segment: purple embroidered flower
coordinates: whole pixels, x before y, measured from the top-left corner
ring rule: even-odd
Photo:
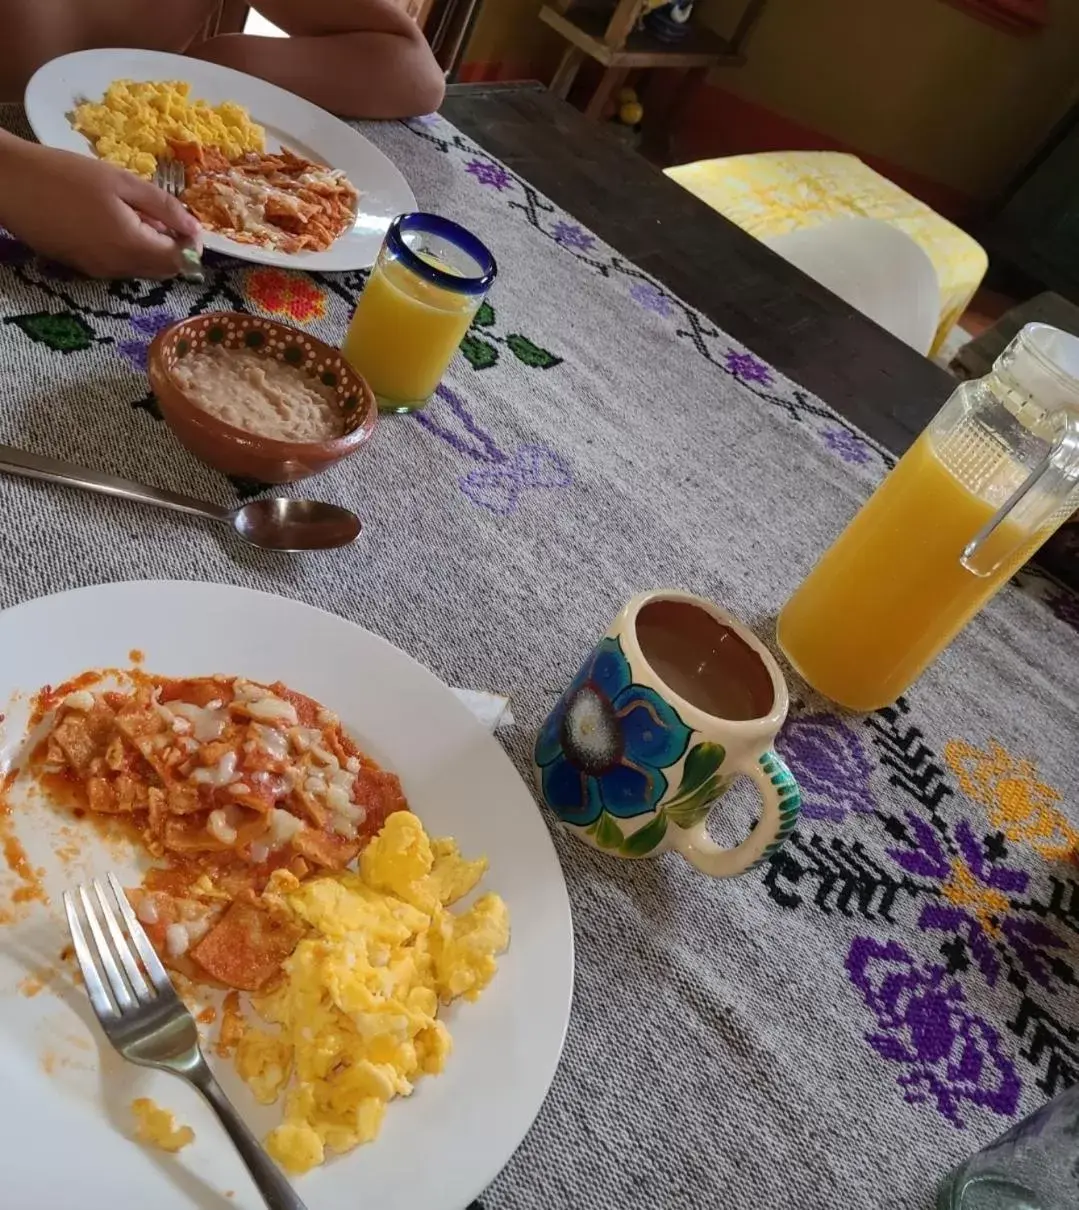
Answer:
[[[529,490],[550,490],[568,487],[574,481],[569,464],[562,456],[544,445],[532,444],[520,446],[508,456],[468,410],[462,398],[443,383],[436,390],[435,395],[446,408],[434,407],[413,414],[414,420],[460,455],[468,458],[481,465],[458,480],[459,488],[473,504],[498,515],[508,516],[516,512],[521,494]]]
[[[1008,917],[1001,923],[1001,932],[1010,944],[1011,949],[1029,975],[1043,987],[1051,987],[1058,952],[1067,950],[1067,944],[1039,920]]]
[[[1022,894],[1027,888],[1030,876],[1023,871],[1013,869],[1000,862],[992,861],[986,848],[976,836],[969,822],[962,818],[957,824],[955,830],[956,841],[965,863],[976,881],[986,888],[1004,894]]]
[[[820,714],[791,718],[777,740],[777,746],[789,764],[802,790],[802,812],[806,818],[842,823],[849,813],[871,814],[876,806],[869,783],[872,766],[860,737],[852,726],[834,714]]]
[[[766,364],[748,352],[744,353],[731,349],[724,354],[725,368],[733,375],[744,382],[770,385],[772,381],[772,372]]]
[[[838,454],[845,462],[852,464],[864,464],[870,460],[872,454],[864,442],[846,429],[838,428],[824,430],[823,435],[824,443],[834,452]]]
[[[143,339],[118,342],[115,346],[120,354],[137,372],[145,374],[148,369],[148,363],[149,343]]]
[[[594,246],[596,241],[594,236],[583,228],[576,224],[560,220],[552,227],[551,234],[558,244],[572,251],[589,252]]]
[[[938,884],[940,900],[924,905],[917,922],[921,931],[949,933],[964,945],[990,988],[996,985],[1000,970],[998,947],[1040,985],[1049,988],[1060,974],[1056,956],[1067,949],[1066,943],[1043,922],[1022,916],[1010,897],[1025,893],[1031,880],[1025,871],[1010,867],[991,852],[999,837],[989,843],[980,840],[967,820],[961,819],[954,827],[955,857],[948,850],[938,830],[909,810],[905,817],[906,848],[888,849],[889,855],[910,875]],[[953,969],[966,969],[969,961],[947,941],[941,952],[948,953]]]
[[[669,318],[673,313],[673,308],[668,298],[653,284],[646,282],[639,282],[631,287],[630,293],[632,298],[645,309],[665,318]]]
[[[500,192],[511,187],[514,183],[513,178],[509,172],[500,165],[492,161],[474,158],[465,165],[465,171],[474,177],[481,185],[495,189]]]
[[[935,829],[913,811],[907,810],[905,814],[907,848],[893,848],[887,850],[889,856],[909,874],[942,882],[948,878],[951,868],[948,852]]]
[[[498,447],[494,439],[473,417],[460,397],[443,383],[436,388],[435,396],[447,405],[448,415],[440,415],[442,410],[432,405],[426,410],[412,413],[413,419],[459,454],[485,464],[503,464],[508,461],[507,455]],[[464,430],[464,434],[451,427],[450,416]]]
[[[162,330],[175,322],[176,317],[164,308],[154,308],[135,313],[130,318],[130,323],[137,335],[132,339],[118,342],[115,347],[128,363],[139,373],[147,373],[149,350],[152,339]]]
[[[870,937],[855,937],[845,963],[850,980],[875,1018],[877,1028],[866,1033],[866,1041],[883,1058],[904,1068],[897,1081],[908,1104],[934,1103],[943,1117],[958,1129],[965,1125],[961,1112],[964,1102],[1010,1117],[1018,1105],[1022,1084],[1011,1059],[1003,1052],[1000,1037],[994,1028],[966,1005],[962,987],[939,965],[923,966],[894,939],[884,944]]]
[[[923,931],[937,931],[952,935],[953,940],[944,942],[941,951],[950,955],[953,969],[967,969],[969,964],[962,952],[963,944],[980,971],[988,986],[995,987],[1000,970],[1000,964],[994,946],[981,922],[965,910],[946,904],[925,904],[917,922]]]
[[[1079,594],[1063,588],[1051,592],[1045,599],[1049,607],[1056,617],[1073,628],[1079,631]]]
[[[151,339],[166,328],[176,321],[176,317],[164,308],[156,308],[136,313],[131,316],[130,323],[135,330]]]
[[[526,445],[518,448],[508,461],[499,465],[474,469],[459,480],[460,489],[474,504],[498,515],[511,515],[516,511],[522,492],[529,490],[551,490],[568,487],[572,482],[572,475],[568,463],[556,452],[542,445]]]

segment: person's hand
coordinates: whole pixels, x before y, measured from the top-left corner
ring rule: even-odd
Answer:
[[[182,267],[180,251],[172,233],[199,242],[200,224],[178,201],[154,185],[117,166],[66,151],[46,148],[11,138],[0,146],[0,224],[38,253],[95,277],[160,279],[176,275]]]

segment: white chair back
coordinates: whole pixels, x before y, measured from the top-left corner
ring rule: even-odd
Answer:
[[[941,299],[938,279],[930,258],[912,238],[899,229],[879,220],[853,217],[837,219],[815,227],[763,239],[767,246],[923,355],[930,351],[940,318]]]

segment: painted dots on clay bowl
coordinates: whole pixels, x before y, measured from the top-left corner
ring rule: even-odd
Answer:
[[[180,442],[198,458],[226,474],[269,483],[291,482],[316,474],[358,450],[371,436],[378,418],[377,403],[367,382],[345,361],[340,351],[307,333],[271,319],[235,312],[212,312],[175,323],[157,335],[150,348],[148,366],[151,387],[167,424]],[[344,424],[341,435],[313,442],[288,441],[259,435],[226,423],[198,406],[174,375],[177,365],[186,357],[212,346],[247,351],[291,365],[332,390]]]

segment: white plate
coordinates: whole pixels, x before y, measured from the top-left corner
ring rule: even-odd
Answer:
[[[266,128],[268,150],[277,150],[282,143],[310,158],[342,170],[360,193],[356,223],[326,251],[288,254],[232,241],[208,231],[203,238],[206,247],[243,260],[310,271],[339,271],[366,268],[374,263],[388,224],[396,215],[417,210],[415,197],[401,173],[377,148],[351,127],[320,108],[276,86],[240,72],[194,58],[138,49],[93,49],[65,55],[44,64],[32,77],[24,94],[28,123],[41,144],[94,156],[89,140],[72,128],[68,116],[81,100],[100,101],[109,84],[118,78],[142,81],[184,80],[191,84],[192,96],[216,104],[232,99],[247,108],[254,120]]]
[[[137,582],[88,588],[33,601],[0,614],[0,770],[19,754],[28,709],[27,696],[90,667],[127,666],[132,648],[143,651],[147,670],[178,676],[227,672],[290,685],[332,707],[368,753],[399,774],[410,803],[434,835],[453,834],[466,854],[487,853],[491,868],[481,887],[503,894],[511,913],[512,939],[495,978],[477,1003],[453,1006],[447,1016],[455,1046],[444,1075],[421,1080],[411,1098],[390,1104],[380,1138],[296,1180],[308,1210],[461,1210],[488,1185],[517,1147],[541,1106],[559,1060],[572,994],[573,942],[567,893],[554,847],[532,796],[500,747],[438,678],[388,642],[337,617],[288,600],[232,587],[180,582]],[[196,1094],[176,1078],[124,1064],[113,1054],[93,1020],[83,991],[60,977],[33,998],[17,985],[40,969],[55,970],[67,939],[58,902],[65,885],[110,868],[131,875],[135,864],[92,840],[85,863],[65,866],[52,852],[61,844],[60,815],[45,803],[14,794],[13,823],[33,862],[44,866],[51,905],[32,904],[24,919],[0,926],[0,1086],[3,1090],[3,1206],[8,1210],[151,1207],[155,1210],[262,1210],[263,1205],[223,1132]],[[150,1095],[195,1129],[196,1141],[174,1159],[129,1141],[131,1099]],[[226,1063],[210,1058],[238,1107],[261,1136],[278,1118],[278,1110],[259,1108]],[[10,911],[11,873],[0,874],[0,904]]]

